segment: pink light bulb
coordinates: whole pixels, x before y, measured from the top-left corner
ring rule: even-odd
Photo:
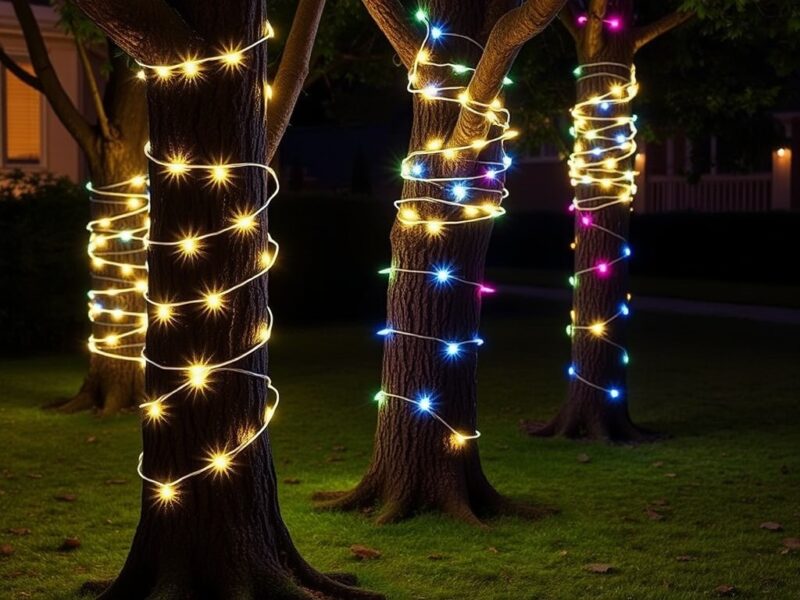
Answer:
[[[585,25],[588,21],[588,16],[586,15],[581,15],[577,17],[577,24],[580,25]]]
[[[492,294],[496,292],[496,289],[484,285],[480,285],[479,290],[479,294]]]
[[[576,208],[577,207],[573,204],[570,204],[568,208],[568,211],[571,212],[575,212]]]
[[[604,275],[608,274],[609,270],[609,266],[607,262],[602,262],[597,265],[596,269],[600,275]]]
[[[620,18],[616,17],[612,17],[605,21],[608,25],[610,30],[615,31],[621,29],[621,22]]]
[[[581,217],[581,221],[582,225],[589,227],[592,223],[592,219],[589,215],[585,215]]]

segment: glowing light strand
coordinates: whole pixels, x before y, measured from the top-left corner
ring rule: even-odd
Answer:
[[[147,327],[147,313],[127,310],[131,298],[147,294],[147,268],[145,254],[147,244],[148,218],[144,217],[144,225],[137,229],[127,228],[132,219],[140,219],[149,212],[149,195],[147,191],[147,177],[140,175],[124,181],[104,186],[94,186],[90,181],[86,186],[90,194],[90,203],[104,205],[106,215],[87,224],[90,235],[87,251],[94,272],[93,280],[107,285],[102,288],[89,290],[88,317],[93,324],[104,328],[105,335],[89,337],[88,347],[91,352],[108,358],[142,363],[139,353],[144,348],[144,337]]]
[[[447,227],[472,223],[496,218],[506,214],[502,204],[509,192],[502,183],[504,174],[514,162],[505,152],[504,142],[519,135],[510,126],[510,115],[499,99],[487,104],[470,98],[467,87],[462,85],[440,86],[433,82],[422,81],[421,66],[457,74],[473,74],[476,69],[465,65],[434,60],[435,44],[449,37],[465,40],[483,51],[483,46],[471,38],[457,33],[448,33],[440,26],[432,25],[425,11],[420,8],[416,13],[416,19],[425,25],[426,32],[408,76],[407,91],[428,101],[453,103],[487,121],[489,126],[487,135],[462,145],[452,145],[448,141],[436,138],[428,140],[424,148],[411,151],[401,162],[400,175],[405,180],[439,188],[442,197],[424,196],[403,198],[394,202],[399,223],[409,227],[424,227],[429,235],[440,236]],[[494,293],[494,289],[482,283],[468,280],[454,274],[450,267],[434,266],[429,269],[417,269],[397,264],[379,272],[393,277],[397,274],[427,276],[437,285],[448,285],[454,282],[475,287],[479,294]],[[382,390],[375,396],[380,405],[387,399],[396,399],[410,404],[439,421],[450,433],[450,446],[455,449],[480,436],[478,430],[471,434],[460,433],[432,409],[429,395],[418,400]],[[446,358],[458,358],[465,346],[481,346],[485,342],[479,337],[458,341],[399,330],[388,326],[377,333],[385,337],[397,335],[441,344]],[[437,164],[471,165],[470,174],[457,177],[436,174]],[[500,160],[475,160],[471,155],[494,144],[499,145]],[[512,84],[511,78],[505,77],[503,85]]]
[[[573,120],[572,134],[575,138],[574,148],[569,160],[570,175],[572,187],[592,190],[580,199],[576,193],[569,208],[577,215],[578,232],[592,230],[614,238],[619,244],[619,254],[612,258],[601,258],[595,264],[576,271],[570,278],[571,287],[578,287],[583,276],[608,277],[615,264],[629,259],[632,253],[628,239],[596,223],[593,214],[618,205],[631,205],[637,190],[635,182],[636,172],[632,170],[621,170],[620,164],[631,162],[636,154],[636,115],[629,116],[629,105],[638,92],[635,67],[614,62],[598,62],[578,66],[574,71],[577,80],[604,78],[612,81],[608,91],[575,105],[571,112]],[[615,314],[590,322],[582,322],[572,310],[572,324],[567,327],[567,334],[571,337],[580,333],[589,334],[594,339],[619,349],[621,364],[628,365],[629,357],[627,349],[607,336],[608,325],[617,319],[629,316],[628,293]],[[570,377],[604,393],[614,402],[621,397],[622,391],[614,386],[591,381],[581,375],[580,366],[572,363],[568,370]],[[573,250],[580,242],[579,232],[572,246]]]
[[[237,367],[236,364],[266,346],[271,336],[273,324],[273,313],[267,306],[267,321],[257,325],[252,334],[252,343],[236,356],[214,363],[201,359],[188,364],[175,366],[159,363],[149,358],[143,350],[141,357],[142,362],[160,370],[185,373],[186,381],[153,399],[140,404],[150,425],[158,425],[169,419],[170,398],[182,392],[201,393],[210,383],[215,373],[232,373],[264,381],[267,387],[261,421],[258,426],[240,432],[236,441],[225,445],[223,450],[209,451],[204,465],[167,481],[147,475],[144,470],[144,453],[140,454],[137,469],[140,478],[156,487],[156,500],[164,506],[179,501],[181,484],[192,478],[205,474],[229,474],[235,465],[235,458],[258,439],[266,430],[276,411],[280,401],[280,396],[270,377],[264,373]],[[276,174],[266,163],[246,162],[202,164],[190,161],[187,156],[179,155],[163,158],[155,156],[148,142],[145,148],[146,157],[154,164],[161,168],[163,176],[177,180],[195,174],[205,174],[213,185],[226,186],[236,169],[262,169],[274,186],[263,205],[249,212],[230,215],[230,225],[217,230],[187,235],[171,240],[146,240],[149,245],[174,248],[181,260],[190,260],[202,253],[203,241],[222,235],[246,235],[267,224],[264,218],[271,202],[279,192],[279,182]],[[176,308],[196,306],[212,314],[227,310],[226,297],[264,276],[276,262],[279,251],[279,244],[267,233],[266,248],[262,249],[251,274],[226,288],[209,287],[196,297],[179,299],[154,299],[145,293],[145,298],[151,308],[156,326],[168,326],[180,317]],[[189,79],[199,72],[202,65],[209,62],[221,62],[225,66],[239,66],[244,60],[243,53],[256,47],[273,35],[271,27],[267,24],[267,35],[242,49],[229,50],[223,55],[166,66],[140,65],[144,68],[156,70],[167,69],[170,73],[181,72]],[[132,239],[145,238],[134,233]],[[186,64],[192,65],[187,73]]]

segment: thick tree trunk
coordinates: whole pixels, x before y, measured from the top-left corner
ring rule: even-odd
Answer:
[[[90,355],[89,371],[77,395],[57,407],[65,412],[94,409],[104,416],[135,407],[142,401],[144,389],[144,371],[138,361],[113,358],[92,351]],[[97,159],[92,162],[92,182],[95,187],[102,187],[126,181],[146,173],[147,165],[142,149],[145,141],[140,135],[137,139],[100,142]],[[92,289],[103,290],[109,287],[130,288],[139,280],[148,278],[146,272],[137,269],[130,274],[122,274],[117,267],[107,265],[92,269]],[[145,300],[140,291],[133,291],[111,297],[99,296],[98,302],[127,312],[146,313]],[[105,315],[95,319],[92,325],[92,337],[101,338],[115,332],[124,332],[129,327],[138,327],[135,318],[127,317],[118,322]],[[104,250],[114,252],[126,252],[124,263],[145,264],[145,251],[131,253],[131,249],[143,248],[141,242],[135,240],[128,242],[112,239]],[[90,219],[94,221],[130,210],[118,205],[106,204],[104,196],[96,196],[101,202],[91,202]],[[114,354],[134,358],[139,357],[145,337],[139,334],[125,338],[125,348],[109,348]],[[147,212],[114,222],[115,229],[140,231],[146,226]],[[146,123],[143,90],[140,110],[129,115]],[[145,189],[129,186],[113,190],[117,192],[142,193]]]
[[[391,522],[424,510],[437,510],[477,524],[480,517],[509,511],[534,516],[538,511],[516,506],[498,494],[483,474],[476,439],[454,444],[451,431],[416,405],[388,396],[380,404],[373,458],[366,474],[356,488],[347,493],[320,493],[315,496],[322,508],[351,510],[381,505],[378,522]],[[394,333],[386,338],[384,349],[382,391],[414,399],[430,395],[432,408],[457,431],[472,435],[477,426],[477,345],[463,345],[457,356],[447,356],[445,344]],[[394,272],[390,279],[387,306],[387,328],[454,341],[472,340],[478,335],[481,300],[475,287],[458,283],[437,285],[428,274]],[[391,231],[392,265],[396,268],[426,271],[447,268],[460,278],[475,282],[482,281],[487,248],[492,228],[491,219],[462,225],[444,225],[439,233],[432,233],[423,225],[405,225],[397,219]],[[432,138],[445,138],[452,133],[460,108],[458,104],[424,99],[415,94],[410,151],[424,149]],[[438,0],[425,5],[432,19],[445,19],[448,30],[485,41],[486,2]],[[468,177],[480,171],[476,162],[428,159],[425,166],[431,177]],[[452,221],[463,218],[462,208],[419,202],[402,205],[417,210],[422,220]],[[479,57],[475,48],[466,43],[447,41],[445,50],[433,60],[475,63]],[[432,197],[451,200],[448,187],[406,182],[402,198]],[[442,70],[421,70],[421,79],[444,86],[458,83],[442,82]],[[485,148],[484,160],[488,154],[497,161],[499,148]],[[479,204],[493,197],[478,198],[475,194],[464,203]]]
[[[527,424],[528,433],[541,436],[561,435],[572,438],[600,439],[621,442],[644,441],[652,436],[632,424],[629,416],[626,380],[627,353],[624,349],[627,336],[626,314],[620,314],[623,304],[627,306],[629,288],[628,263],[626,252],[630,218],[630,203],[610,203],[608,199],[589,200],[609,195],[610,191],[599,184],[585,185],[578,180],[575,195],[581,207],[575,211],[575,276],[573,296],[572,359],[568,398],[557,416],[547,425]],[[623,30],[609,29],[608,22],[600,23],[592,36],[592,22],[579,31],[578,56],[582,71],[578,78],[576,89],[578,103],[588,102],[593,98],[607,95],[614,84],[624,86],[630,79],[630,68],[633,63],[634,41],[632,34],[632,1],[621,0],[606,14],[622,17]],[[591,104],[583,110],[598,118],[631,118],[630,102],[612,103],[610,109]],[[590,141],[580,135],[576,142],[589,148],[612,148],[618,141],[601,139]],[[635,161],[631,157],[618,160],[617,171],[633,171]],[[587,157],[587,161],[621,157],[624,151],[610,150],[598,158]],[[628,135],[629,127],[623,126],[600,135],[612,138],[619,134]],[[602,333],[587,328],[596,323],[604,323]],[[608,121],[596,121],[599,128]],[[619,194],[619,188],[613,186],[611,190]],[[608,266],[597,270],[603,262]]]
[[[126,564],[117,580],[101,597],[108,599],[245,599],[378,598],[373,594],[347,587],[312,570],[296,551],[279,511],[276,480],[268,436],[266,432],[238,455],[226,476],[201,475],[181,482],[176,501],[159,507],[153,484],[144,484],[140,520]],[[263,163],[266,155],[266,45],[248,51],[243,68],[227,70],[209,65],[199,77],[189,83],[176,74],[173,80],[148,84],[152,153],[161,160],[181,152],[190,163],[210,165],[219,161]],[[264,380],[229,370],[213,371],[207,389],[179,392],[170,397],[162,420],[144,426],[142,473],[165,483],[206,465],[208,452],[229,450],[262,424],[267,406],[275,403]],[[269,321],[266,277],[261,277],[225,296],[223,310],[206,314],[201,304],[179,307],[171,324],[161,326],[152,319],[147,335],[148,360],[180,368],[197,361],[223,362],[252,348],[261,326]],[[201,234],[227,228],[236,213],[250,214],[267,202],[267,175],[262,168],[246,167],[232,170],[229,185],[210,185],[207,171],[193,171],[172,179],[158,165],[151,165],[151,241],[177,241],[191,232]],[[150,295],[156,301],[176,302],[196,298],[210,287],[228,288],[251,276],[268,244],[267,223],[263,212],[251,234],[230,232],[204,240],[200,254],[185,260],[173,248],[152,244],[149,249]],[[244,45],[262,37],[267,17],[263,0],[231,0],[224,2],[172,2],[189,25],[209,41],[209,51],[235,40]],[[146,374],[147,397],[155,398],[186,382],[186,370],[167,371],[148,363]],[[263,374],[268,359],[264,346],[230,366]]]

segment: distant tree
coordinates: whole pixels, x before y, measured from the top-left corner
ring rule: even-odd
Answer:
[[[101,187],[128,181],[145,173],[146,165],[142,150],[147,138],[147,120],[144,89],[128,59],[98,30],[82,17],[70,0],[54,3],[61,14],[61,23],[74,38],[95,115],[93,123],[82,113],[66,92],[49,57],[47,47],[28,0],[11,0],[25,38],[34,73],[29,73],[0,48],[0,62],[17,78],[43,94],[57,116],[84,154],[94,186]],[[91,354],[89,371],[78,394],[60,405],[60,409],[69,412],[94,408],[104,414],[111,414],[142,401],[143,371],[136,357],[143,341],[143,333],[126,338],[130,350],[115,350],[116,354],[130,356],[132,360],[114,359],[95,352]],[[131,280],[130,285],[119,285],[131,291],[114,296],[114,307],[133,314],[145,313],[145,305],[141,291],[134,287],[133,278],[142,277],[141,273],[122,274],[111,264],[103,266],[96,265],[92,272],[92,287],[99,290],[109,287],[109,280]],[[125,252],[127,262],[144,264],[144,252],[133,252],[118,240],[110,240],[105,250],[111,252]],[[146,229],[146,210],[116,223],[121,227],[134,231]],[[113,214],[113,205],[93,201],[91,205],[91,219],[96,222]],[[108,318],[94,319],[92,333],[94,339],[105,339],[109,333]],[[143,189],[126,185],[114,190],[120,192],[140,193]],[[96,68],[93,55],[99,55],[106,64],[102,69]],[[105,75],[104,87],[99,80],[99,69]]]
[[[638,3],[633,0],[577,0],[569,3],[558,16],[574,42],[578,65],[575,71],[577,100],[572,113],[572,134],[576,137],[570,162],[570,176],[577,191],[572,206],[576,216],[574,247],[575,263],[572,322],[568,330],[572,340],[572,357],[568,398],[558,415],[549,424],[525,426],[532,435],[598,438],[616,441],[639,441],[653,436],[635,426],[629,418],[626,372],[629,356],[626,349],[628,304],[628,264],[632,251],[627,242],[631,207],[635,192],[633,183],[636,124],[630,105],[639,88],[632,70],[634,56],[645,46],[695,16],[716,20],[711,27],[723,38],[738,39],[749,35],[738,21],[746,10],[757,10],[754,4],[744,0],[731,7],[731,3],[685,1],[676,10],[649,22],[636,25]],[[674,98],[684,90],[680,107],[696,104],[694,114],[700,113],[696,102],[714,102],[713,86],[706,86],[695,78],[693,88],[679,77],[665,77],[658,61],[652,67]],[[775,95],[767,92],[764,98],[752,98],[729,108],[730,96],[719,101],[726,103],[722,108],[739,114],[765,105]],[[719,72],[709,72],[704,77],[726,89],[741,85],[741,76],[727,83]],[[796,29],[799,12],[780,1],[771,5],[794,19]],[[714,51],[688,60],[714,63]],[[697,123],[686,119],[685,124],[697,131]],[[661,62],[674,65],[674,61],[659,56]],[[546,117],[540,121],[549,125],[553,122]]]
[[[170,598],[245,599],[378,598],[313,571],[296,550],[279,512],[275,471],[266,428],[275,409],[276,392],[266,374],[268,341],[273,319],[268,308],[266,274],[276,258],[277,244],[269,237],[266,208],[276,189],[268,165],[285,130],[307,72],[310,52],[323,10],[324,0],[300,0],[271,89],[267,81],[266,8],[265,0],[139,0],[76,0],[80,7],[127,53],[146,65],[150,129],[151,225],[148,251],[150,318],[147,336],[146,412],[140,473],[145,481],[140,520],[125,567],[102,598]]]
[[[378,522],[394,521],[425,509],[438,510],[475,524],[481,516],[507,512],[536,514],[510,503],[493,488],[483,473],[474,436],[477,420],[477,338],[485,257],[494,216],[499,216],[506,159],[501,142],[506,136],[506,115],[500,99],[505,78],[521,45],[544,29],[563,5],[563,0],[433,0],[423,3],[417,14],[419,30],[411,25],[416,8],[393,0],[364,0],[364,5],[392,45],[400,63],[407,69],[414,100],[409,157],[403,161],[402,173],[406,181],[391,234],[392,254],[385,335],[382,390],[376,397],[380,408],[372,461],[362,481],[350,492],[316,494],[323,508],[350,510],[382,503]],[[461,37],[447,37],[448,33],[475,39],[485,50]],[[423,47],[423,24],[430,34]]]

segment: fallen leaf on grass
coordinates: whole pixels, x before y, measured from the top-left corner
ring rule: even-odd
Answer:
[[[654,509],[648,506],[645,510],[646,514],[650,520],[659,521],[664,520],[665,516]]]
[[[366,546],[360,545],[352,545],[350,548],[351,553],[359,560],[369,560],[376,559],[381,557],[381,552],[375,549]]]
[[[54,499],[59,501],[68,502],[74,502],[77,498],[76,494],[64,493],[63,494],[59,494],[54,496]]]
[[[27,528],[9,528],[8,531],[10,533],[17,536],[25,536],[30,534],[31,530]]]
[[[297,485],[301,483],[301,480],[297,478],[287,478],[283,480],[284,485],[285,484],[292,485]]]
[[[487,549],[490,553],[499,554],[499,550],[495,547],[491,546],[493,547],[488,547]]]
[[[606,574],[610,573],[615,569],[612,565],[604,563],[591,563],[584,566],[584,570],[591,573],[602,574]]]
[[[764,522],[760,524],[760,528],[765,530],[772,531],[782,531],[783,527],[780,523],[774,522]]]
[[[591,461],[591,457],[587,454],[586,453],[582,453],[577,455],[577,461],[580,463],[588,463]]]
[[[672,472],[668,473],[665,473],[664,476],[670,478],[676,478],[677,476],[677,474]]]
[[[5,556],[9,556],[13,554],[15,550],[13,546],[9,544],[3,544],[1,545],[0,546],[0,555]]]
[[[66,552],[73,551],[80,547],[81,543],[78,537],[66,537],[58,550],[62,552]]]
[[[442,560],[445,558],[443,554],[436,553],[432,553],[426,557],[430,560],[439,561],[437,560]]]
[[[44,476],[40,473],[28,473],[27,476],[28,478],[33,479],[42,479],[43,477]]]
[[[785,538],[782,543],[787,549],[792,550],[800,550],[800,538]]]
[[[97,437],[93,435],[86,437],[86,443],[96,443],[97,441]]]
[[[676,557],[677,562],[688,562],[696,560],[695,557],[688,555],[681,555]]]
[[[714,590],[718,595],[723,596],[732,596],[735,594],[736,590],[735,586],[729,585],[720,585]]]

